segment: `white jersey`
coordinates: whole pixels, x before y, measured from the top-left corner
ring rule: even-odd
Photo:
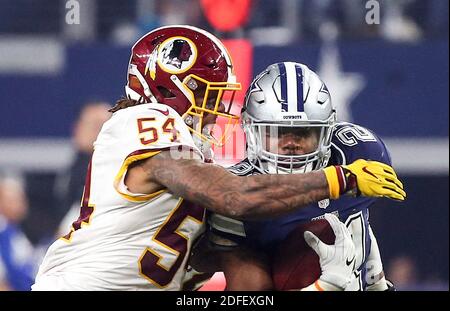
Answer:
[[[193,241],[204,231],[204,209],[194,205],[164,190],[151,194],[135,194],[130,192],[123,182],[129,165],[136,161],[148,158],[165,149],[176,146],[183,146],[191,149],[202,158],[201,153],[194,143],[188,128],[176,111],[166,105],[156,104],[144,104],[117,111],[104,125],[94,145],[95,149],[87,174],[80,216],[78,220],[74,222],[69,234],[59,239],[51,245],[40,267],[33,290],[181,290],[185,276],[186,264]]]

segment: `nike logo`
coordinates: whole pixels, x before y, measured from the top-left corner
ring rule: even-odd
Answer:
[[[366,166],[362,168],[363,171],[368,174],[372,176],[377,179],[379,179],[378,177],[367,169],[367,166]]]
[[[169,112],[167,108],[166,109],[165,111],[163,110],[158,109],[154,108],[149,108],[150,110],[154,110],[159,112],[166,116],[170,115],[169,114]]]
[[[350,266],[355,259],[355,256],[353,256],[353,258],[349,261],[347,257],[346,261],[346,265],[349,266]]]

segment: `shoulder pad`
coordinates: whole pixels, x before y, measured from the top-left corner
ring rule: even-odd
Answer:
[[[332,160],[333,164],[348,164],[360,158],[370,160],[382,162],[391,165],[391,158],[386,146],[380,137],[370,130],[362,126],[350,123],[342,122],[343,123],[338,123],[333,132],[332,141]]]

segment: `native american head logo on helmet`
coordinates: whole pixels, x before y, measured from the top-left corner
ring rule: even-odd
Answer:
[[[161,64],[165,65],[169,67],[171,66],[177,69],[185,70],[190,65],[192,65],[197,55],[193,53],[193,49],[188,41],[184,39],[179,38],[175,39],[172,38],[169,42],[161,46]]]

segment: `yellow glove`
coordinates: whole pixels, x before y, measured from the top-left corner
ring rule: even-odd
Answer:
[[[401,201],[405,201],[406,194],[403,189],[403,185],[398,178],[393,168],[386,164],[375,161],[368,161],[360,159],[348,165],[327,167],[324,170],[329,186],[331,199],[337,199],[342,194],[349,194],[354,196],[385,197]]]

